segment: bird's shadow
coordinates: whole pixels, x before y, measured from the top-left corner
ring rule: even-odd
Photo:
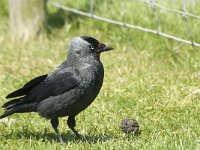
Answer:
[[[47,141],[53,143],[60,143],[59,139],[58,141],[58,135],[57,137],[56,133],[44,130],[46,131],[42,132],[37,132],[29,131],[23,132],[25,131],[18,131],[9,133],[5,133],[1,136],[3,136],[7,139],[27,139],[35,140],[45,142]],[[104,142],[110,140],[116,139],[118,138],[113,136],[107,135],[100,135],[102,134],[96,135],[85,135],[81,137],[83,138],[77,138],[74,134],[73,132],[69,131],[65,132],[67,133],[62,133],[61,136],[62,137],[64,142],[72,142],[76,143],[79,142],[83,142],[87,143],[94,144],[98,142]]]

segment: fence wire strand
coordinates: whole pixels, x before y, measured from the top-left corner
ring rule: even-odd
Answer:
[[[126,17],[125,19],[126,10],[125,1],[125,0],[121,0],[122,10],[122,20],[125,26]]]
[[[58,8],[74,13],[84,16],[91,17],[94,19],[117,25],[135,29],[155,34],[162,36],[166,38],[172,39],[177,41],[185,43],[190,44],[193,46],[195,46],[200,47],[200,43],[197,43],[193,41],[192,33],[188,22],[188,16],[200,19],[200,16],[197,16],[193,14],[187,12],[186,9],[185,0],[183,0],[183,11],[176,10],[162,6],[154,2],[154,0],[148,0],[150,1],[142,0],[138,0],[147,3],[152,7],[154,14],[156,22],[156,30],[151,29],[136,25],[130,24],[125,22],[125,15],[126,9],[125,4],[125,0],[121,0],[122,6],[122,11],[123,19],[122,21],[118,21],[107,18],[102,17],[94,14],[94,0],[90,0],[90,12],[85,12],[74,8],[68,7],[53,1],[54,0],[49,0],[48,3]],[[185,21],[186,27],[187,32],[190,38],[190,41],[162,32],[159,29],[159,18],[156,9],[156,7],[169,11],[171,11],[183,15]]]
[[[90,11],[91,17],[93,17],[94,11],[94,0],[90,0]]]
[[[187,12],[186,7],[186,0],[184,0],[182,1],[183,5],[183,15],[186,27],[186,30],[188,34],[191,41],[191,45],[194,46],[193,37],[190,27],[188,20]]]
[[[184,13],[180,10],[177,10],[163,6],[154,2],[154,6],[156,6],[158,8],[168,11],[180,14],[181,15]],[[197,18],[195,19],[200,19],[200,16],[190,13],[186,12],[185,14],[190,17]],[[137,0],[148,4],[150,4],[149,1],[145,0]]]
[[[154,5],[154,0],[149,0],[151,8],[153,9],[154,16],[155,18],[155,23],[158,36],[159,34],[159,19],[156,8]]]

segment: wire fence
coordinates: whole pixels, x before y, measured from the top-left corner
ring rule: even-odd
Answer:
[[[172,39],[177,41],[185,43],[190,44],[193,46],[195,46],[200,47],[200,43],[194,42],[193,38],[193,34],[192,34],[190,25],[188,21],[188,17],[194,18],[200,20],[200,16],[187,12],[186,6],[187,0],[182,0],[182,10],[178,10],[166,7],[156,3],[154,0],[135,0],[137,1],[145,3],[149,5],[153,11],[153,12],[155,19],[155,25],[156,25],[155,29],[146,28],[141,26],[136,25],[127,23],[125,19],[126,13],[126,6],[125,4],[126,0],[121,0],[121,10],[123,17],[122,21],[112,20],[114,19],[107,18],[100,16],[94,14],[94,4],[95,6],[94,0],[89,0],[90,10],[89,12],[82,11],[77,9],[66,6],[61,3],[53,1],[54,0],[49,0],[48,3],[58,8],[77,14],[84,16],[90,17],[94,19],[95,19],[109,23],[121,26],[135,29],[155,34],[162,36],[166,38]],[[160,25],[160,21],[158,16],[157,9],[161,9],[167,11],[179,14],[183,16],[187,33],[190,40],[188,40],[178,37],[165,33],[159,30]]]

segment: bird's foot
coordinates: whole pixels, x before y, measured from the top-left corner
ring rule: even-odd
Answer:
[[[71,128],[71,129],[79,140],[82,136],[78,133],[79,132],[74,129],[76,128]]]
[[[64,142],[61,136],[58,137],[61,144],[64,144]]]

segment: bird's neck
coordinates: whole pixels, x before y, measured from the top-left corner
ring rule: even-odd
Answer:
[[[77,58],[79,57],[75,57],[71,58],[73,57],[68,57],[67,61],[63,63],[65,63],[68,67],[75,67],[80,68],[78,67],[85,65],[83,64],[93,65],[98,64],[100,63],[101,65],[100,56],[99,54],[95,55],[91,55],[86,57],[81,57]]]

